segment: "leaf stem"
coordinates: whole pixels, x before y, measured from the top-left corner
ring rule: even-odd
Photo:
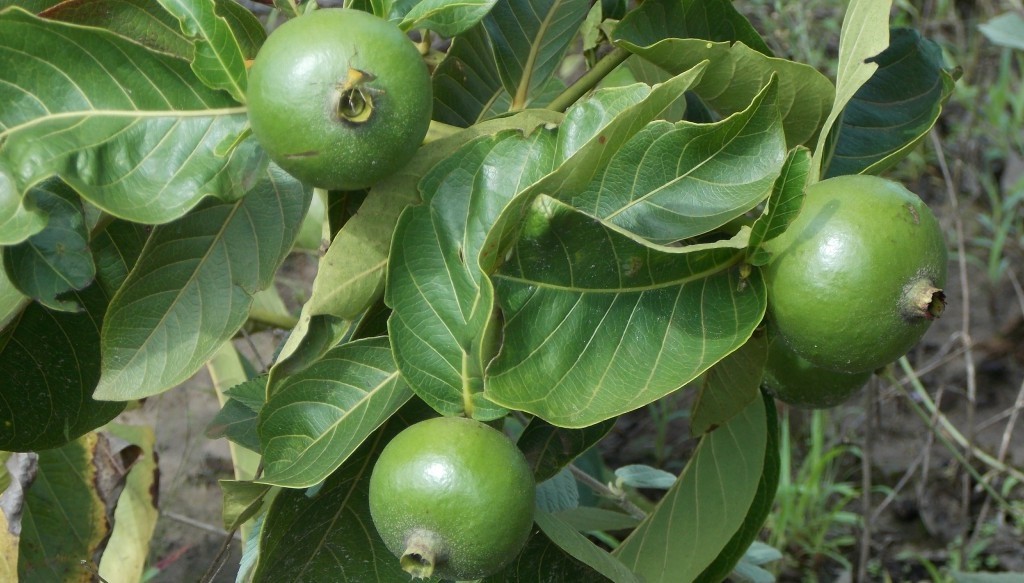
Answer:
[[[611,499],[631,516],[642,521],[648,516],[644,511],[627,498],[625,492],[614,490],[590,475],[586,472],[573,464],[569,464],[567,467],[576,479],[601,496]]]
[[[599,83],[608,74],[629,57],[631,53],[621,48],[616,47],[601,59],[590,69],[558,96],[548,105],[546,109],[563,112]]]
[[[299,320],[291,315],[271,311],[259,308],[253,307],[250,311],[248,319],[253,322],[262,324],[277,328],[288,330],[292,329],[298,324]]]

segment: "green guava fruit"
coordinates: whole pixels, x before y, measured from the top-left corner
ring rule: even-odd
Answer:
[[[932,212],[918,197],[899,184],[875,176],[859,175],[830,178],[807,187],[802,209],[783,234],[763,245],[772,254],[764,272],[767,285],[769,318],[779,334],[794,352],[816,366],[852,374],[879,369],[903,355],[919,340],[944,309],[945,297],[942,291],[946,279],[948,256],[942,231]]]
[[[820,409],[838,406],[848,400],[867,383],[873,373],[871,371],[855,373],[838,372],[816,366],[793,352],[782,340],[777,339],[769,344],[768,355],[764,370],[762,384],[767,391],[782,402],[799,408]]]
[[[259,51],[250,68],[247,91],[248,117],[254,136],[275,163],[300,180],[315,187],[336,190],[365,189],[402,168],[416,152],[426,134],[432,113],[431,79],[425,64],[411,40],[394,24],[366,12],[352,9],[330,8],[295,17],[274,30]]]
[[[399,558],[403,569],[415,577],[437,576],[448,580],[472,580],[488,576],[501,569],[521,551],[532,529],[535,495],[535,485],[532,472],[520,450],[502,433],[478,421],[457,417],[439,417],[417,423],[399,433],[382,451],[372,471],[369,489],[370,512],[374,525],[389,550]]]

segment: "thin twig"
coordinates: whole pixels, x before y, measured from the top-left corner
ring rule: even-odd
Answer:
[[[219,535],[232,534],[222,528],[203,522],[175,512],[165,510],[161,511],[160,515],[195,528]]]
[[[647,516],[645,512],[626,497],[624,493],[614,491],[607,485],[601,482],[573,464],[569,464],[568,468],[576,479],[598,494],[612,500],[633,517],[643,521]]]
[[[567,88],[548,105],[546,109],[563,112],[570,106],[592,89],[606,76],[632,54],[623,49],[617,47],[599,60],[593,67]]]
[[[225,536],[217,553],[210,565],[199,581],[202,583],[211,583],[223,567],[228,559],[232,541],[234,540],[239,528],[236,527]]]

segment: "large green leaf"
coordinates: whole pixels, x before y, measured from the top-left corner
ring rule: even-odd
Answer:
[[[6,203],[21,197],[30,186],[56,173],[90,202],[111,214],[142,223],[163,223],[181,216],[208,194],[229,200],[244,195],[265,158],[253,139],[238,141],[248,122],[244,111],[227,93],[202,87],[184,61],[149,49],[108,31],[37,18],[15,7],[0,12],[0,101],[7,105],[0,110],[0,167],[9,168],[14,183],[0,182],[0,225],[19,213]]]
[[[652,43],[658,40],[671,38],[684,39],[698,39],[719,42],[739,42],[769,57],[774,56],[768,46],[746,18],[735,9],[731,0],[647,0],[631,11],[621,20],[620,25],[628,28],[632,35],[641,35]]]
[[[889,16],[893,0],[850,0],[843,22],[840,37],[835,98],[822,129],[821,136],[828,136],[848,103],[865,82],[870,79],[879,66],[870,60],[889,46]],[[834,146],[833,140],[820,139],[814,149],[809,182],[816,182],[824,172],[825,162],[831,155],[830,151]]]
[[[723,426],[704,436],[681,475],[647,518],[613,553],[627,566],[639,574],[647,583],[693,581],[711,565],[744,524],[758,493],[764,469],[769,430],[766,407],[771,405],[769,401],[757,399]]]
[[[445,37],[455,37],[479,23],[493,7],[497,0],[466,0],[458,2],[452,2],[448,0],[420,0],[405,15],[400,25],[403,30],[416,29],[427,29],[432,30]]]
[[[340,343],[351,331],[351,322],[331,316],[309,316],[309,308],[312,303],[307,301],[303,306],[298,323],[291,331],[270,370],[265,393],[270,396],[277,392],[277,387],[291,375],[303,370],[320,359],[327,351]]]
[[[179,384],[199,369],[223,343],[235,334],[247,318],[253,294],[271,284],[274,273],[291,248],[311,198],[311,190],[271,165],[263,178],[249,194],[236,202],[208,201],[179,221],[155,228],[130,276],[114,297],[104,323],[102,339],[102,376],[94,394],[99,399],[126,400],[152,395]]]
[[[754,334],[743,346],[721,360],[706,373],[702,380],[697,397],[691,409],[691,434],[698,435],[713,431],[722,425],[760,396],[760,388],[764,366],[767,356],[767,342],[764,334]]]
[[[89,249],[89,234],[86,227],[81,201],[74,192],[59,180],[52,180],[29,191],[37,208],[47,213],[49,220],[45,228],[20,244],[3,248],[3,264],[14,285],[24,294],[35,299],[47,307],[58,310],[75,311],[81,308],[75,302],[57,297],[70,291],[83,289],[91,283],[96,272],[94,261]]]
[[[342,345],[327,352],[321,360],[283,381],[260,412],[258,429],[262,446],[264,474],[260,479],[261,483],[296,488],[309,487],[322,481],[342,464],[359,445],[412,396],[412,392],[399,375],[387,338],[372,338]]]
[[[259,563],[253,581],[259,583],[289,581],[322,581],[364,583],[408,583],[410,576],[400,568],[399,561],[388,551],[372,523],[369,511],[368,489],[371,470],[380,450],[401,430],[431,414],[421,401],[413,401],[393,416],[349,457],[345,464],[332,474],[315,492],[289,489],[281,491],[275,498],[268,511],[261,532]]]
[[[100,328],[109,299],[101,285],[95,284],[81,292],[69,293],[83,308],[80,313],[53,312],[36,303],[29,304],[0,334],[0,377],[6,380],[0,384],[0,449],[11,451],[39,450],[60,446],[109,421],[124,409],[124,403],[97,402],[91,396],[100,376]]]
[[[484,368],[492,355],[495,330],[493,318],[493,292],[476,261],[491,225],[515,194],[551,170],[554,160],[554,132],[542,129],[527,135],[515,130],[475,139],[437,165],[420,183],[427,204],[408,208],[401,217],[392,243],[385,300],[393,311],[389,324],[389,333],[398,367],[415,392],[438,411],[447,415],[465,414],[483,419],[501,416],[505,412],[482,398]]]
[[[751,209],[767,197],[786,157],[786,147],[779,116],[777,83],[773,80],[756,96],[747,109],[714,124],[656,122],[647,126],[619,150],[607,165],[582,192],[558,196],[574,206],[653,242],[665,244],[702,234],[720,226]]]
[[[898,28],[891,31],[889,47],[870,61],[879,67],[848,102],[834,131],[839,133],[823,177],[863,173],[878,174],[901,160],[922,140],[938,119],[943,105],[953,91],[954,78],[945,67],[941,48],[934,42],[923,38],[913,29]]]
[[[210,88],[227,91],[235,101],[244,102],[247,76],[242,49],[226,19],[217,15],[215,11],[216,3],[212,0],[158,0],[165,10],[179,20],[182,32],[192,41],[194,49],[191,67],[197,78]]]
[[[763,467],[755,495],[743,523],[726,546],[722,549],[713,563],[703,571],[697,581],[704,583],[717,583],[725,579],[736,566],[759,535],[773,507],[780,477],[781,463],[778,430],[778,424],[774,399],[770,395],[762,394],[766,415],[767,428]]]
[[[765,289],[758,271],[743,279],[738,265],[745,253],[745,232],[731,241],[684,247],[661,247],[649,245],[612,226],[543,195],[535,201],[510,257],[493,277],[505,322],[502,350],[488,369],[487,397],[501,405],[530,412],[562,427],[583,427],[627,412],[675,391],[747,341],[766,309]]]
[[[498,2],[483,21],[492,43],[500,77],[507,93],[512,96],[511,108],[516,110],[524,108],[532,95],[548,81],[556,72],[564,54],[574,39],[589,10],[589,3],[585,0],[508,0]]]
[[[192,52],[192,44],[181,32],[176,19],[169,13],[161,8],[157,0],[65,0],[42,12],[40,16],[50,19],[106,29],[158,51],[164,52],[187,60]]]
[[[761,244],[782,234],[798,213],[802,205],[804,189],[810,172],[811,154],[806,148],[799,147],[791,150],[769,197],[765,211],[755,222],[751,230],[750,244],[748,252],[748,262],[752,265],[758,266],[766,264],[770,256],[760,248]]]
[[[468,127],[501,111],[507,111],[511,99],[502,84],[494,59],[491,45],[484,26],[480,24],[455,38],[445,57],[432,76],[433,100],[433,119],[459,127]]]
[[[574,105],[566,112],[565,123],[559,128],[556,154],[559,164],[556,170],[544,177],[515,197],[496,220],[488,235],[479,260],[484,271],[491,273],[504,258],[516,239],[524,218],[539,195],[557,193],[566,197],[579,192],[594,180],[622,146],[649,123],[660,115],[685,91],[699,81],[705,67],[700,63],[692,69],[679,74],[665,82],[651,87],[642,84],[596,91],[590,97]]]
[[[111,297],[123,285],[141,252],[149,235],[149,229],[142,225],[118,219],[114,219],[100,232],[94,234],[90,244],[93,251],[96,268],[96,280]]]
[[[745,109],[773,76],[778,77],[778,106],[781,112],[787,145],[791,147],[811,141],[818,133],[834,98],[834,88],[827,78],[810,66],[783,59],[771,57],[740,42],[712,41],[695,38],[664,38],[651,35],[642,18],[625,19],[614,31],[616,44],[674,74],[689,69],[705,60],[709,62],[701,81],[693,90],[708,105],[720,113],[728,115]]]
[[[422,147],[411,161],[393,176],[375,184],[355,215],[346,221],[321,261],[309,303],[310,316],[327,314],[346,319],[355,319],[381,297],[392,239],[399,216],[406,207],[419,201],[417,185],[421,179],[433,166],[472,139],[508,130],[514,130],[529,134],[537,127],[561,121],[561,114],[542,111],[529,111],[504,118],[481,123]]]

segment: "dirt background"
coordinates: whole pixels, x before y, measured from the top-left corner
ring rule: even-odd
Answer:
[[[867,524],[867,530],[839,523],[826,526],[825,536],[837,543],[838,558],[793,542],[785,547],[787,562],[778,566],[780,581],[853,581],[859,576],[871,581],[933,581],[927,566],[995,571],[1024,571],[1024,528],[972,478],[962,462],[966,461],[1019,512],[1024,506],[1022,487],[977,458],[980,451],[1018,469],[1024,468],[1024,432],[1016,418],[1024,405],[1024,297],[1019,280],[1024,277],[1024,232],[1013,228],[998,258],[1004,267],[995,280],[986,266],[993,243],[985,225],[1000,212],[1021,213],[1020,203],[999,210],[998,205],[1022,190],[1021,127],[985,117],[967,93],[950,101],[934,134],[892,175],[925,198],[942,222],[951,246],[948,310],[909,357],[926,392],[969,446],[952,449],[942,443],[935,419],[922,418],[914,409],[924,401],[910,390],[907,375],[896,369],[897,384],[879,381],[849,403],[828,413],[826,445],[856,447],[862,455],[843,454],[830,468],[828,479],[872,496],[859,496],[843,506]],[[204,371],[183,386],[150,399],[130,415],[131,421],[148,423],[156,428],[160,469],[160,515],[149,561],[157,570],[150,581],[177,582],[198,580],[214,562],[227,537],[220,522],[221,493],[216,480],[233,477],[227,442],[205,439],[204,430],[220,407]],[[695,392],[683,391],[663,403],[623,416],[600,448],[609,467],[642,462],[678,473],[692,448],[685,412]],[[956,18],[927,19],[930,2],[916,3],[919,29],[970,55],[963,83],[977,88],[996,83],[1002,52],[981,45],[975,25],[1003,10],[995,3],[953,2]],[[760,29],[778,31],[771,39],[778,53],[825,68],[835,60],[835,46],[801,55],[799,43],[808,39],[788,18],[807,19],[802,2],[791,15],[781,3],[755,2],[767,6]],[[312,281],[316,263],[307,255],[290,258],[283,273],[290,283],[279,287],[287,295]],[[282,334],[261,333],[239,340],[236,345],[255,362],[269,362]],[[811,413],[779,410],[788,414],[793,438],[792,467],[803,462]],[[238,540],[232,540],[226,562],[214,581],[233,581],[240,556]],[[814,16],[824,26],[838,22],[836,2],[811,2]],[[869,558],[858,574],[858,557]]]

